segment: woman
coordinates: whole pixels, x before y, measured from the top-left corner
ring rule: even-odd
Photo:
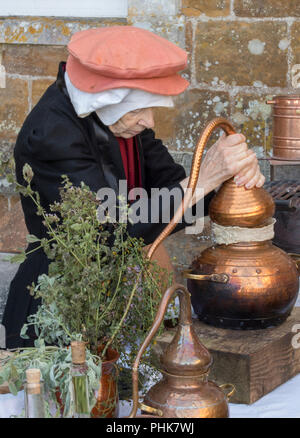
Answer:
[[[78,32],[73,36],[68,46],[70,55],[66,63],[60,63],[57,79],[48,89],[28,116],[18,136],[14,153],[18,183],[24,184],[22,170],[25,163],[29,163],[34,173],[32,188],[38,191],[44,208],[49,209],[49,205],[59,199],[59,188],[61,184],[61,175],[67,174],[74,185],[79,185],[82,181],[95,192],[104,187],[109,187],[118,192],[119,180],[127,180],[128,188],[142,187],[151,196],[151,188],[177,188],[184,194],[188,179],[182,166],[176,164],[160,140],[156,139],[153,130],[154,124],[152,108],[159,106],[169,107],[173,105],[171,96],[178,95],[188,87],[188,82],[176,73],[187,66],[187,53],[165,39],[145,30],[127,26],[117,26]],[[223,136],[207,153],[201,167],[198,184],[204,191],[205,214],[214,189],[230,177],[235,176],[237,184],[244,184],[249,188],[263,185],[264,177],[260,172],[255,154],[248,150],[243,134],[235,134],[227,137]],[[28,316],[36,312],[39,302],[29,295],[27,285],[37,281],[39,275],[48,271],[48,259],[41,250],[32,253],[20,267],[11,285],[3,320],[7,336],[7,349],[32,345],[32,339],[24,340],[20,338],[19,333]],[[131,235],[144,238],[146,244],[152,243],[166,225],[161,221],[157,223],[128,223],[128,229]],[[26,223],[29,233],[41,237],[45,236],[46,231],[30,199],[21,198]],[[174,210],[172,198],[169,205],[160,205],[160,218],[164,208]],[[151,214],[152,199],[148,198],[144,201]],[[177,226],[176,231],[187,224],[183,223]],[[26,251],[33,249],[30,244]]]

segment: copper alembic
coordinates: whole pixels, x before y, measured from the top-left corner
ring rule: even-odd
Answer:
[[[133,368],[133,407],[129,417],[135,417],[138,407],[147,412],[157,417],[172,418],[224,418],[229,416],[227,399],[233,394],[234,390],[233,386],[229,384],[218,386],[207,379],[212,360],[210,353],[199,341],[192,324],[190,294],[184,286],[175,284],[165,292],[152,327],[141,347],[136,358]],[[161,357],[161,372],[163,376],[162,380],[153,386],[146,395],[142,404],[138,404],[138,368],[141,357],[156,333],[162,322],[169,303],[175,294],[179,295],[180,310],[177,330],[173,339],[166,349]],[[226,396],[225,391],[230,389],[231,390]]]
[[[282,322],[290,313],[298,294],[299,280],[295,263],[285,252],[273,246],[270,240],[242,242],[217,245],[206,250],[193,262],[190,270],[186,275],[194,309],[200,318],[216,325],[233,328],[247,328],[264,327]],[[164,378],[149,390],[144,400],[145,405],[142,409],[157,416],[176,418],[228,417],[228,406],[226,398],[221,388],[208,381],[208,372],[211,365],[211,356],[197,338],[191,322],[191,305],[189,292],[182,285],[175,285],[165,292],[153,325],[138,353],[133,368],[133,406],[130,417],[135,417],[138,407],[138,367],[141,356],[151,341],[163,319],[168,303],[175,293],[179,293],[180,303],[180,314],[177,332],[161,358],[161,369]],[[210,215],[213,221],[223,227],[260,228],[266,225],[274,213],[274,203],[272,197],[262,188],[247,189],[236,186],[232,179],[223,184],[211,202]],[[157,247],[174,229],[188,207],[195,190],[197,183],[203,150],[212,131],[217,127],[222,128],[227,135],[234,133],[234,128],[226,119],[218,118],[210,122],[203,131],[195,150],[187,193],[171,221],[151,246],[147,256],[151,258]]]
[[[192,304],[195,312],[201,320],[213,325],[226,328],[241,329],[263,328],[280,324],[288,317],[296,301],[299,287],[299,277],[295,261],[286,253],[273,245],[270,237],[257,241],[240,241],[228,244],[218,244],[207,249],[193,261],[189,270],[185,275],[188,280],[187,285],[191,295]],[[237,227],[251,231],[255,228],[259,231],[269,223],[274,213],[274,202],[272,197],[265,189],[255,187],[248,190],[243,186],[237,186],[231,178],[223,184],[211,201],[209,208],[209,214],[212,222],[223,227],[225,232],[230,227]],[[218,118],[211,121],[205,128],[195,149],[190,178],[188,186],[193,194],[197,183],[203,150],[213,130],[218,127],[223,129],[227,135],[235,133],[233,126],[226,119]],[[182,205],[170,223],[155,241],[150,250],[150,256],[156,248],[172,231],[183,214],[187,205],[184,200]]]
[[[264,328],[281,324],[289,315],[297,298],[299,287],[299,276],[295,261],[284,251],[273,245],[270,237],[260,241],[255,240],[246,242],[242,240],[231,244],[218,244],[207,249],[193,261],[190,269],[186,276],[194,310],[200,319],[209,324],[220,327],[236,329],[255,329]],[[231,178],[224,183],[211,201],[209,208],[210,219],[214,224],[221,225],[224,232],[230,227],[246,228],[248,234],[255,229],[259,231],[269,223],[274,213],[275,208],[272,196],[265,189],[255,187],[249,190],[243,187],[238,187]],[[202,281],[203,274],[212,276]]]

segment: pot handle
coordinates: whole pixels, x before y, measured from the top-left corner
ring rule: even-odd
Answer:
[[[292,259],[294,261],[299,272],[300,274],[300,255],[298,254],[292,253],[288,253],[288,254]]]
[[[144,411],[150,414],[157,415],[155,416],[161,417],[163,416],[163,412],[159,409],[154,408],[146,405],[142,403],[139,403],[139,408]]]
[[[230,383],[225,383],[227,384],[221,384],[220,387],[223,391],[227,399],[228,402],[230,398],[231,398],[236,391],[236,389],[234,385]],[[226,391],[227,390],[230,392],[226,393]]]
[[[217,274],[218,273],[210,274],[191,274],[192,269],[188,269],[188,270],[183,271],[183,277],[189,279],[196,280],[200,280],[204,281],[205,280],[220,283],[226,283],[229,281],[229,277],[227,274],[223,273]]]
[[[266,104],[272,105],[276,103],[274,100],[268,100],[267,99]]]

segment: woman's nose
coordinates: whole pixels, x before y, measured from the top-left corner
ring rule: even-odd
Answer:
[[[138,124],[143,126],[146,128],[151,129],[149,128],[154,128],[155,123],[154,121],[154,117],[152,108],[148,108],[147,110],[146,108],[141,118],[138,123]]]

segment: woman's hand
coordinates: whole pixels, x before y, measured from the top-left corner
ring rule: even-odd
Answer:
[[[248,189],[255,187],[260,187],[264,184],[265,178],[261,173],[256,155],[251,149],[249,151],[244,134],[234,134],[227,136],[224,133],[220,138],[207,152],[201,164],[198,183],[198,187],[203,187],[205,194],[214,189],[231,177],[235,177],[236,184],[240,186],[244,185]]]

